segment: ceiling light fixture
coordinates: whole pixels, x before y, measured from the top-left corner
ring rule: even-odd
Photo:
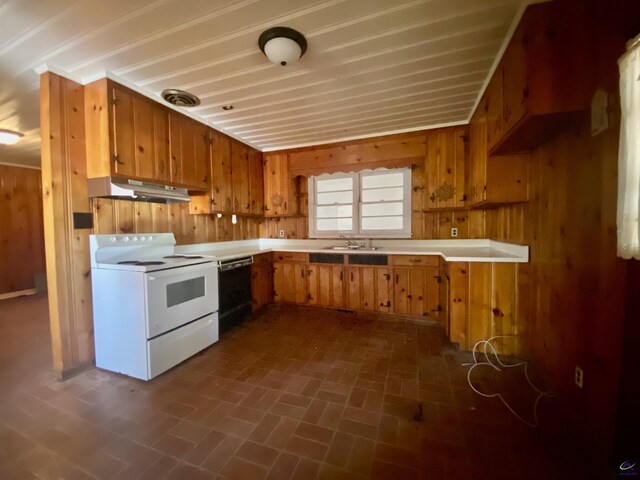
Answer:
[[[226,105],[222,106],[222,108],[224,111],[228,111],[233,109],[235,107],[232,105]]]
[[[288,27],[277,26],[267,29],[259,36],[259,45],[260,49],[272,63],[284,66],[297,62],[304,54],[307,48],[307,43],[305,37],[297,31]]]
[[[16,143],[20,138],[24,136],[23,134],[12,130],[0,129],[0,144],[11,145]]]

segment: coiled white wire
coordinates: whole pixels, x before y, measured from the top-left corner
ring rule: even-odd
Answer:
[[[502,363],[492,343],[491,342],[499,338],[507,338],[512,336],[500,335],[502,336],[494,336],[486,340],[478,341],[474,346],[472,352],[474,363],[466,363],[462,366],[471,366],[467,374],[468,383],[472,390],[481,396],[489,398],[498,397],[511,413],[522,422],[534,429],[538,424],[538,418],[537,409],[539,401],[544,397],[555,397],[556,395],[551,391],[544,392],[538,389],[532,382],[529,377],[528,370],[528,362],[524,361],[513,364],[506,364]],[[509,368],[518,367],[524,365],[525,378],[530,385],[538,394],[534,404],[534,423],[529,422],[523,418],[511,407],[500,393],[486,394],[475,388],[471,381],[471,373],[479,365],[487,365],[500,372],[502,368]],[[477,357],[478,351],[478,346],[483,345],[482,353],[486,356],[486,361],[480,362]],[[492,363],[491,358],[487,350],[490,349],[493,356],[496,360],[497,364]]]

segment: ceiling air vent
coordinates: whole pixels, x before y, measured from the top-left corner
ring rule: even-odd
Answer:
[[[182,90],[176,89],[164,89],[161,95],[163,99],[172,104],[177,106],[184,107],[191,107],[199,105],[201,103],[198,97],[188,92]]]

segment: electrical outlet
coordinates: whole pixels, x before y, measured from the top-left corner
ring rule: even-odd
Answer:
[[[279,230],[279,236],[280,238],[284,238],[285,236],[285,231],[286,230],[283,229]]]
[[[458,236],[458,228],[454,227],[452,228],[451,229],[451,237],[455,237],[454,238]]]
[[[582,369],[576,365],[575,370],[575,383],[578,387],[582,389],[583,387],[584,373]]]

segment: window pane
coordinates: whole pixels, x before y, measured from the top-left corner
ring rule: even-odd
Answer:
[[[348,217],[352,217],[352,205],[339,205],[335,206],[318,206],[316,209],[316,218]]]
[[[398,216],[396,217],[365,217],[361,219],[362,230],[401,230],[403,227],[403,217]]]
[[[343,190],[353,190],[353,178],[347,177],[343,178],[327,179],[317,180],[316,184],[316,188],[317,192],[323,192]]]
[[[334,231],[338,230],[338,219],[318,219],[316,220],[317,230],[320,231]]]
[[[404,175],[402,172],[396,172],[392,173],[373,175],[362,175],[362,187],[365,189],[385,187],[401,186],[403,185]]]
[[[340,218],[342,219],[338,219],[338,230],[341,231],[351,231],[353,228],[353,222],[351,218]]]
[[[403,198],[403,187],[393,187],[389,188],[384,188],[368,190],[362,190],[362,202],[369,202],[392,201],[401,201]]]
[[[390,216],[397,215],[402,216],[403,212],[403,203],[399,202],[395,203],[384,203],[362,204],[362,217],[381,216]]]
[[[348,191],[346,192],[340,192],[318,193],[317,196],[316,203],[319,205],[330,205],[338,203],[339,204],[348,204],[353,202],[353,191]]]
[[[353,227],[353,222],[351,218],[342,218],[338,219],[317,219],[316,222],[318,231],[351,231]]]

